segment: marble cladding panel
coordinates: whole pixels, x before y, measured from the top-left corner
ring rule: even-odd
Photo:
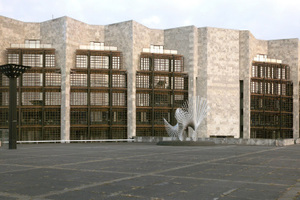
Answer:
[[[207,99],[211,109],[208,115],[207,120],[208,125],[207,134],[209,135],[230,136],[239,137],[239,31],[224,29],[208,28],[207,43],[207,53],[208,57],[207,68]]]

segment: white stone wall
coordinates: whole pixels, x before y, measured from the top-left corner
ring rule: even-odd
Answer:
[[[207,100],[210,107],[210,111],[207,117],[207,130],[206,137],[213,136],[230,136],[239,137],[239,31],[213,28],[207,28],[207,42],[205,47],[207,50],[207,55],[206,69]]]

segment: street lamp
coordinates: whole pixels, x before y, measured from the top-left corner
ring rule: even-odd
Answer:
[[[17,103],[17,78],[28,69],[32,67],[14,64],[7,64],[5,65],[1,65],[0,68],[0,72],[7,76],[9,79],[9,149],[16,149],[17,147],[16,143],[17,135],[17,109],[16,111]]]

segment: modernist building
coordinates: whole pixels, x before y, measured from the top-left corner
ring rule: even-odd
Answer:
[[[188,26],[164,30],[151,29],[133,21],[129,21],[107,25],[91,25],[66,17],[55,19],[40,23],[27,23],[1,16],[0,21],[0,64],[12,63],[33,66],[18,81],[18,140],[56,140],[111,139],[131,138],[137,136],[167,136],[163,122],[165,117],[171,124],[175,125],[174,112],[184,101],[193,96],[199,95],[206,98],[211,109],[205,121],[198,132],[199,137],[269,138],[299,138],[299,78],[300,51],[298,39],[266,40],[256,39],[248,30],[233,30],[216,28]],[[0,130],[5,131],[8,127],[8,79],[0,73]]]

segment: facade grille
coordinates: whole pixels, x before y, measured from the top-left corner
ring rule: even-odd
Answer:
[[[276,139],[293,138],[293,88],[292,81],[290,81],[290,69],[288,65],[273,63],[257,62],[253,62],[252,69],[252,74],[250,86],[251,94],[251,128],[250,137],[255,138]]]
[[[71,69],[70,84],[71,82],[70,115],[70,122],[71,124],[70,139],[73,140],[114,139],[127,139],[127,75],[122,66],[122,56],[120,52],[116,52],[92,50],[77,50],[76,55],[76,62],[75,67]]]
[[[188,98],[188,75],[184,72],[183,57],[184,56],[178,55],[142,53],[140,59],[140,67],[137,72],[136,79],[136,132],[137,136],[168,136],[165,130],[163,119],[164,118],[173,125],[177,123],[175,117],[174,119],[175,110],[183,104]]]
[[[33,67],[17,79],[17,112],[18,110],[17,125],[18,135],[17,140],[55,140],[60,139],[60,131],[61,87],[61,77],[59,69],[55,64],[55,49],[7,49],[7,58],[8,64],[18,64]],[[8,103],[9,99],[8,94],[9,80],[4,74],[0,74],[0,129],[8,129]]]

